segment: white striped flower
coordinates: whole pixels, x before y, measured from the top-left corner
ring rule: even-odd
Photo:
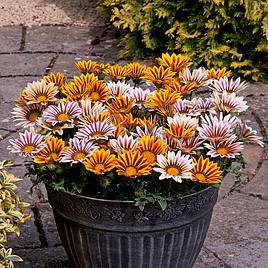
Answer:
[[[43,111],[43,107],[40,105],[36,104],[32,104],[32,105],[23,106],[19,106],[15,107],[11,113],[13,116],[15,123],[16,121],[19,122],[15,125],[17,126],[30,127],[36,125],[36,124],[38,120],[41,116]]]
[[[197,136],[198,137],[194,137],[187,139],[183,140],[179,140],[178,143],[177,148],[183,152],[183,153],[188,154],[196,154],[198,150],[204,149],[203,148],[203,146],[201,146],[204,141],[205,140],[201,139]]]
[[[109,82],[107,83],[107,87],[109,91],[109,95],[113,97],[123,96],[124,95],[133,89],[134,88],[125,82],[117,81],[119,82]]]
[[[110,146],[118,153],[122,153],[125,151],[131,151],[137,149],[139,145],[140,145],[138,140],[133,138],[133,136],[123,135],[125,136],[120,136],[116,139],[111,139],[110,142]]]
[[[220,95],[218,92],[214,91],[212,96],[210,99],[215,105],[218,109],[218,110],[222,112],[233,113],[239,113],[247,110],[248,106],[245,104],[248,102],[244,101],[244,99],[243,97],[239,97],[234,93],[228,94],[228,92],[227,91],[223,91]]]
[[[235,158],[235,156],[240,155],[243,148],[243,144],[242,142],[238,142],[235,135],[232,136],[222,141],[218,142],[216,142],[214,141],[208,144],[204,144],[205,147],[209,150],[206,154],[212,157],[231,158]]]
[[[96,146],[91,142],[89,142],[84,139],[72,138],[74,139],[70,139],[70,148],[62,152],[62,157],[61,162],[70,162],[75,163],[82,162],[86,159],[84,158],[91,156],[96,149],[98,149],[98,146]]]
[[[208,98],[202,99],[204,98],[199,98],[197,99],[193,99],[192,102],[193,103],[192,108],[193,111],[191,112],[194,114],[199,114],[203,113],[216,114],[216,112],[214,104]]]
[[[151,95],[150,91],[151,90],[147,89],[146,90],[139,87],[137,88],[133,88],[129,90],[129,92],[128,96],[132,99],[134,99],[134,103],[137,104],[142,104],[147,101],[149,101],[149,95]]]
[[[234,78],[229,79],[225,76],[226,77],[221,78],[218,80],[213,80],[210,87],[211,89],[216,90],[216,91],[221,93],[221,92],[225,91],[228,93],[232,93],[240,91],[248,87],[248,85],[244,80],[242,83],[240,78],[238,78],[235,80],[232,79]]]
[[[174,111],[175,115],[176,113],[188,115],[191,114],[193,107],[193,103],[190,101],[186,99],[181,99],[177,100],[173,106]]]
[[[168,151],[168,152],[167,156],[166,156],[162,154],[157,156],[157,162],[156,164],[160,167],[156,167],[152,169],[161,174],[159,178],[160,180],[168,178],[172,178],[173,179],[177,182],[182,182],[182,179],[190,179],[192,178],[191,171],[195,165],[192,161],[190,155],[182,155],[180,150],[175,155],[175,152]]]
[[[19,133],[19,138],[15,139],[10,139],[9,141],[10,145],[7,148],[13,153],[18,153],[23,156],[29,156],[34,154],[41,150],[46,144],[44,140],[44,136],[39,134],[34,133],[26,130],[24,133]]]
[[[78,104],[77,102],[73,102],[70,101],[66,102],[62,102],[57,105],[50,105],[43,113],[43,119],[55,125],[59,123],[73,123],[73,120],[81,114],[81,109]]]
[[[57,99],[55,97],[58,92],[58,87],[53,83],[48,83],[48,84],[43,80],[39,81],[35,81],[31,83],[28,83],[26,87],[23,92],[23,96],[24,98],[27,102],[27,104],[31,104],[38,103],[42,105],[46,105],[50,102],[55,102]]]
[[[195,69],[191,72],[189,68],[185,68],[181,77],[183,82],[186,84],[192,82],[197,82],[195,83],[199,86],[205,86],[209,84],[210,82],[210,80],[207,80],[208,72],[208,71],[201,67],[197,69]]]
[[[108,137],[114,136],[114,132],[116,128],[111,124],[104,122],[97,121],[90,124],[85,127],[78,130],[75,136],[80,139],[93,140],[98,140],[102,139],[107,140],[110,138]]]

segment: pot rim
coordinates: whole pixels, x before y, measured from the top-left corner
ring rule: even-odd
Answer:
[[[70,195],[73,196],[77,197],[81,197],[85,199],[90,200],[97,202],[111,203],[115,204],[117,203],[130,204],[134,204],[135,202],[135,200],[131,201],[132,200],[119,200],[101,199],[97,198],[89,197],[82,195],[69,192],[64,190],[60,190],[59,192],[65,193]],[[176,199],[172,199],[169,201],[180,200],[186,198],[188,198],[200,193],[202,193],[210,190],[213,188],[220,188],[215,185],[211,185],[206,188],[202,190],[195,193],[190,194],[182,196],[183,197],[179,197]],[[55,191],[57,190],[52,189],[52,187],[47,185],[45,186]]]

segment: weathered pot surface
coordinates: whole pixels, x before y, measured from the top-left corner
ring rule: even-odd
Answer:
[[[202,247],[210,222],[213,208],[217,200],[218,188],[211,186],[197,193],[189,195],[177,200],[171,200],[164,211],[157,205],[146,206],[143,212],[130,201],[120,201],[96,199],[65,192],[57,192],[47,187],[49,201],[52,207],[60,236],[71,262],[78,268],[175,268],[188,268],[192,267]]]

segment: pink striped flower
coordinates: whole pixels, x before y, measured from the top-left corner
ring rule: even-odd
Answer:
[[[229,79],[225,76],[226,77],[221,78],[218,80],[213,80],[213,82],[211,84],[210,88],[217,91],[221,93],[225,91],[228,93],[232,93],[240,91],[246,88],[248,85],[245,81],[241,82],[240,78],[238,78],[235,80],[232,79],[234,78]]]
[[[133,136],[123,135],[125,136],[120,136],[116,139],[111,139],[110,142],[110,146],[118,153],[122,153],[125,151],[131,151],[136,149],[140,145],[137,139],[134,139]]]
[[[36,153],[42,149],[46,144],[44,140],[44,136],[36,133],[30,132],[26,130],[24,133],[19,133],[19,138],[15,139],[11,139],[9,140],[10,144],[12,144],[7,147],[12,153],[18,153],[23,156],[30,156]]]
[[[192,114],[193,104],[191,101],[184,99],[181,99],[177,100],[173,106],[174,111],[175,115],[176,113],[183,114],[187,115]]]
[[[240,155],[243,148],[243,146],[242,142],[237,142],[236,140],[236,136],[234,135],[222,141],[218,142],[216,142],[214,141],[209,144],[204,144],[205,147],[209,150],[206,155],[210,155],[212,157],[231,158],[235,158],[236,155]]]
[[[183,152],[183,153],[188,154],[196,154],[198,150],[204,149],[202,148],[204,147],[200,145],[204,142],[204,140],[199,138],[200,137],[194,137],[184,140],[179,140],[178,143],[177,148]]]
[[[44,111],[43,116],[44,120],[45,120],[55,125],[59,123],[73,123],[73,120],[81,114],[81,110],[77,102],[73,102],[67,101],[69,102],[62,102],[57,105],[51,105]]]
[[[169,125],[173,125],[172,124],[181,126],[182,125],[187,129],[191,128],[191,129],[195,130],[198,125],[198,119],[190,116],[178,114],[178,113],[172,117],[168,117],[167,120]]]
[[[203,99],[204,98],[199,98],[197,99],[193,99],[192,102],[193,102],[192,109],[194,112],[191,113],[195,114],[193,113],[198,114],[199,112],[199,114],[203,113],[216,114],[216,112],[214,104],[207,98]]]
[[[102,139],[107,140],[110,138],[108,137],[114,136],[114,132],[116,128],[111,124],[104,122],[97,121],[90,124],[83,128],[79,129],[77,133],[76,132],[76,137],[80,139],[93,140],[98,140]]]
[[[125,82],[117,81],[119,82],[109,82],[107,83],[107,87],[109,91],[109,95],[113,96],[111,97],[116,97],[125,95],[127,93],[134,88]]]
[[[191,72],[188,67],[185,69],[181,77],[183,82],[186,84],[190,82],[197,82],[195,83],[199,86],[205,86],[209,84],[210,82],[210,80],[207,80],[208,72],[208,71],[201,67],[197,69],[195,69]]]
[[[244,141],[247,142],[252,142],[257,144],[261,146],[262,148],[264,145],[264,144],[261,140],[262,138],[258,136],[257,135],[257,131],[252,129],[252,128],[248,126],[240,120],[239,120],[237,124],[236,131],[237,137],[238,135],[238,140]]]
[[[75,163],[82,162],[86,159],[84,158],[91,156],[96,149],[98,149],[98,146],[93,145],[93,143],[92,142],[88,142],[84,139],[81,140],[77,138],[72,138],[74,139],[70,139],[70,148],[66,150],[63,151],[61,155],[63,156],[61,160],[61,162],[70,162]]]
[[[215,105],[218,109],[218,110],[222,112],[233,113],[239,113],[247,110],[248,106],[245,104],[248,102],[244,101],[244,99],[243,97],[239,97],[234,93],[228,94],[228,92],[227,91],[223,91],[222,94],[220,94],[214,90],[212,98],[210,99]]]
[[[158,127],[156,126],[151,128],[146,125],[145,125],[143,130],[141,127],[137,126],[136,129],[136,133],[133,133],[134,136],[142,137],[145,136],[154,136],[161,139],[162,135],[164,132],[163,133],[163,129],[162,127]]]
[[[31,127],[36,125],[37,121],[41,116],[43,111],[43,107],[41,105],[35,104],[31,104],[33,105],[21,106],[15,107],[11,113],[12,114],[13,114],[14,121],[18,121],[18,124],[17,122],[16,126]]]
[[[134,99],[134,103],[137,104],[142,104],[147,101],[149,101],[149,95],[151,95],[150,91],[151,90],[147,89],[146,90],[139,87],[137,88],[132,88],[129,92],[128,96],[132,99]]]

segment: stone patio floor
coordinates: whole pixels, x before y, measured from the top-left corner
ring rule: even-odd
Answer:
[[[248,124],[258,130],[259,135],[263,137],[266,146],[262,148],[255,145],[250,145],[245,148],[244,155],[247,163],[242,178],[242,183],[233,189],[233,179],[231,175],[227,176],[221,187],[220,194],[214,213],[207,238],[194,268],[263,268],[268,267],[268,161],[267,153],[268,132],[268,85],[260,83],[250,83],[249,87],[241,93],[246,99],[251,108],[243,115]],[[66,26],[45,25],[28,27],[15,25],[0,27],[0,143],[1,153],[0,160],[7,159],[15,159],[15,165],[12,171],[21,178],[25,172],[24,159],[10,155],[6,149],[9,138],[13,138],[19,130],[12,122],[10,113],[20,90],[28,83],[38,79],[46,73],[61,71],[71,77],[76,73],[74,63],[76,59],[91,59],[100,62],[117,63],[117,50],[114,34],[105,28],[105,23],[98,23],[98,25]],[[12,237],[9,244],[25,261],[15,265],[19,268],[69,267],[67,258],[58,236],[51,209],[43,186],[36,187],[31,197],[27,193],[31,185],[30,179],[26,177],[19,185],[18,192],[24,199],[31,203],[30,211],[32,215],[31,219],[21,226],[21,234],[19,238]]]

